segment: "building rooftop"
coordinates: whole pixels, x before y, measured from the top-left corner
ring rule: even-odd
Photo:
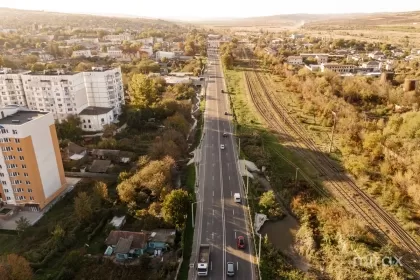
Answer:
[[[21,125],[30,121],[34,119],[45,115],[49,113],[48,112],[30,111],[19,111],[15,113],[0,119],[0,125]],[[1,107],[0,110],[1,112]]]
[[[79,115],[98,115],[105,114],[113,110],[111,109],[113,108],[103,107],[90,106],[81,111]]]

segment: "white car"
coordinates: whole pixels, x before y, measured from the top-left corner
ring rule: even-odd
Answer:
[[[220,147],[223,151],[225,148],[224,144],[221,144]]]

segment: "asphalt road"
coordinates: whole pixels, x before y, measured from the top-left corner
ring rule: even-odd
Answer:
[[[204,118],[204,133],[202,142],[201,159],[199,166],[199,186],[197,196],[197,207],[194,238],[193,254],[197,254],[199,244],[211,244],[210,269],[208,279],[219,280],[226,279],[226,262],[233,262],[235,267],[235,275],[232,279],[255,280],[255,274],[251,246],[250,241],[244,205],[233,202],[233,193],[241,193],[243,204],[245,200],[244,191],[240,184],[240,178],[237,166],[237,148],[232,130],[231,115],[225,115],[225,111],[230,113],[227,94],[221,93],[221,89],[225,90],[221,67],[218,54],[212,50],[208,51],[210,65],[207,74],[209,82],[206,99],[206,108]],[[246,240],[246,249],[237,249],[236,238],[242,235]],[[199,277],[194,273],[190,273],[190,279],[198,279],[207,277]],[[228,133],[228,137],[222,137],[224,132]],[[221,144],[225,145],[225,149],[221,150]]]

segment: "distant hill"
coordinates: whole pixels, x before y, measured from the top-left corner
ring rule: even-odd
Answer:
[[[339,15],[335,14],[287,14],[283,15],[279,15],[256,17],[233,19],[224,19],[216,20],[218,19],[210,20],[194,21],[195,24],[207,25],[222,26],[262,26],[273,26],[271,25],[288,26],[295,25],[297,24],[328,19],[352,17],[357,14],[343,14]]]
[[[137,29],[143,27],[153,27],[173,25],[175,24],[173,22],[157,19],[126,17],[116,17],[81,14],[72,14],[52,12],[40,11],[24,10],[5,8],[0,8],[0,27],[7,28],[14,28],[31,25],[35,23],[37,24],[57,26],[67,26],[85,28],[89,27],[92,28],[96,27],[99,28],[130,28]]]
[[[383,26],[407,26],[420,27],[420,11],[413,11],[411,12],[385,13],[362,14],[344,18],[338,17],[332,18],[305,23],[304,28],[309,29],[348,29],[364,27]]]

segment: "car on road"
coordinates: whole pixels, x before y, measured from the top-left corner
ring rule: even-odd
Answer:
[[[222,88],[221,93],[224,93],[224,90]]]
[[[224,144],[221,144],[220,146],[221,150],[224,150],[225,148]]]
[[[223,137],[228,137],[228,135],[225,131],[223,134]]]
[[[228,112],[224,112],[225,115],[228,115]]]
[[[240,249],[244,249],[245,247],[245,238],[243,236],[239,236],[237,239],[237,248]]]
[[[233,262],[227,262],[227,276],[233,276],[235,275],[234,264]]]
[[[235,203],[241,203],[241,198],[240,193],[234,193],[234,199]]]

